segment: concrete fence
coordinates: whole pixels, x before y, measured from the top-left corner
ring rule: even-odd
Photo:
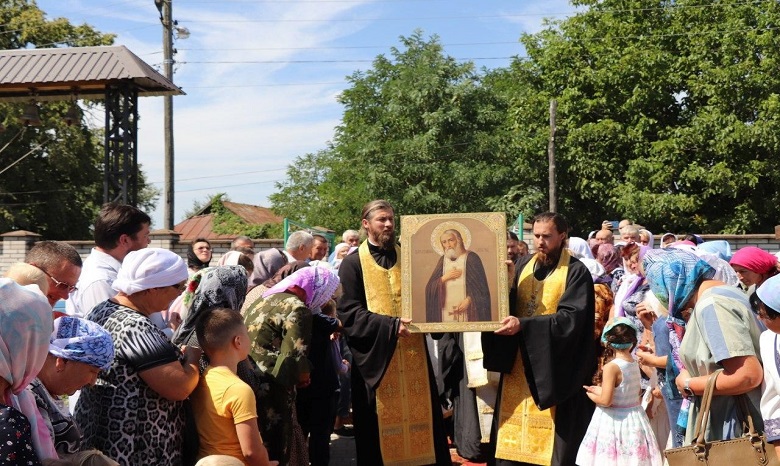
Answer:
[[[30,231],[15,231],[0,235],[0,273],[4,273],[9,266],[16,262],[23,262],[26,254],[34,244],[42,239],[40,235]],[[170,230],[155,230],[150,233],[150,242],[149,247],[153,247],[167,249],[177,253],[186,261],[187,253],[191,243],[179,241],[180,233]],[[230,249],[231,239],[209,241],[212,247],[212,257],[211,264],[216,265],[221,256]],[[267,249],[283,247],[283,239],[261,239],[254,241],[256,252]],[[94,246],[93,241],[63,241],[75,247],[84,260],[89,254]]]
[[[42,239],[38,233],[21,230],[0,234],[0,275],[12,264],[16,262],[23,262],[26,254],[34,244]],[[773,234],[717,235],[701,235],[705,241],[716,240],[725,240],[729,242],[733,252],[745,246],[756,246],[772,253],[780,252],[780,225],[777,225]],[[150,247],[164,248],[175,252],[186,260],[188,250],[191,243],[179,241],[180,233],[170,230],[156,230],[150,233]],[[229,250],[232,241],[228,239],[222,240],[209,240],[212,246],[212,259],[211,264],[215,265],[221,256]],[[283,239],[260,239],[254,241],[256,252],[272,248],[283,248]],[[83,260],[89,255],[94,244],[92,241],[79,241],[64,241],[76,247]],[[533,236],[531,231],[525,230],[522,238],[533,248]],[[660,239],[661,233],[655,235],[656,248]]]

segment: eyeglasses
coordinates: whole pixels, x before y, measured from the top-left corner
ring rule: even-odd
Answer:
[[[76,285],[71,285],[67,283],[58,280],[45,270],[41,268],[38,269],[48,276],[55,284],[56,288],[62,291],[67,291],[68,293],[72,293],[77,290]]]

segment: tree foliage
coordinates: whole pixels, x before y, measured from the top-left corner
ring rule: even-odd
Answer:
[[[552,24],[539,34],[523,36],[529,58],[514,62],[511,75],[545,97],[559,99],[558,134],[556,141],[561,207],[584,231],[602,218],[630,217],[658,231],[741,232],[771,231],[777,220],[780,182],[777,171],[777,104],[780,81],[777,73],[779,4],[767,1],[741,2],[585,0],[576,2],[588,10],[569,19]],[[512,111],[518,127],[543,126],[538,117],[544,102],[531,106],[515,100]],[[528,161],[532,154],[521,155]]]
[[[351,85],[339,98],[345,109],[342,123],[337,129],[334,142],[327,150],[301,157],[288,169],[288,179],[276,186],[280,191],[270,197],[277,213],[337,230],[354,228],[361,206],[371,198],[384,198],[392,202],[400,214],[486,211],[488,198],[501,196],[512,178],[507,140],[509,133],[501,130],[505,122],[506,103],[482,86],[470,63],[461,64],[445,54],[436,36],[426,41],[418,31],[409,37],[401,37],[402,48],[391,48],[391,57],[380,55],[374,60],[372,70],[356,72],[347,78]]]
[[[0,154],[0,189],[0,232],[21,229],[34,231],[49,239],[87,239],[91,237],[90,228],[102,202],[103,164],[103,129],[89,129],[83,122],[68,126],[62,121],[69,105],[65,102],[40,103],[41,127],[23,127],[18,120],[24,109],[24,104],[0,104],[0,116],[7,130],[0,135],[0,147],[7,146]],[[11,0],[0,5],[0,47],[7,49],[37,47],[110,45],[115,35],[101,33],[87,24],[73,25],[63,18],[48,19],[33,1]],[[143,174],[139,172],[139,186],[140,208],[151,208],[160,191],[146,184]],[[102,111],[103,107],[89,102],[83,102],[87,107]]]
[[[514,59],[509,67],[476,73],[471,63],[459,63],[446,55],[435,36],[425,41],[420,32],[401,38],[401,46],[375,58],[371,69],[348,76],[350,87],[340,96],[345,112],[333,143],[324,151],[298,158],[271,201],[282,214],[336,229],[353,227],[363,202],[380,196],[393,202],[401,214],[495,210],[528,216],[547,209],[549,116],[550,100],[557,99],[556,150],[558,209],[570,219],[580,235],[609,219],[629,217],[656,231],[731,233],[771,231],[777,222],[780,203],[780,73],[776,72],[780,59],[780,4],[772,1],[720,2],[705,0],[575,0],[580,12],[564,20],[547,22],[541,32],[520,37],[528,56]]]

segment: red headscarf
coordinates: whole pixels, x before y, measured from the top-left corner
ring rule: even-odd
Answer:
[[[776,269],[778,260],[777,257],[755,246],[747,246],[736,251],[729,262],[732,266],[735,265],[743,267],[753,272],[764,275],[773,273]]]

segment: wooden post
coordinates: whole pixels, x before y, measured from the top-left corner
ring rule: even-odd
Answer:
[[[548,143],[549,180],[549,212],[557,212],[556,176],[555,155],[555,145],[557,100],[551,99],[550,106],[549,125],[550,123],[550,135]]]

